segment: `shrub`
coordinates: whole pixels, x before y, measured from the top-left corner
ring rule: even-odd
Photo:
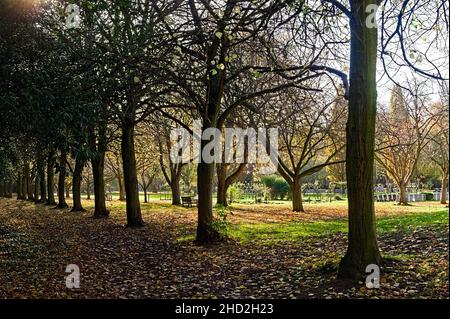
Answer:
[[[229,223],[227,219],[228,215],[228,212],[226,207],[222,206],[217,206],[213,218],[211,225],[214,230],[215,230],[223,236],[226,237],[229,227]]]
[[[429,192],[422,192],[424,193],[421,193],[425,195],[425,200],[428,201],[433,201],[434,199],[434,194]]]
[[[237,183],[232,185],[228,188],[228,199],[235,201],[241,199],[243,194],[243,186],[241,183]]]
[[[283,199],[289,194],[290,188],[288,183],[282,178],[276,175],[271,175],[267,176],[262,176],[261,181],[268,189],[269,187],[272,199],[276,198]]]

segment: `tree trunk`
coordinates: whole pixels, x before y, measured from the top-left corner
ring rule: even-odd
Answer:
[[[297,179],[294,179],[294,181],[291,187],[293,204],[293,211],[296,212],[304,212],[303,202],[302,195],[302,185],[301,180]]]
[[[408,205],[408,196],[406,183],[400,183],[399,187],[400,191],[399,199],[398,204],[401,205]]]
[[[105,152],[101,152],[91,161],[92,165],[93,176],[94,190],[94,201],[95,203],[94,218],[107,218],[110,213],[106,208],[105,193],[104,172]]]
[[[119,201],[124,201],[126,200],[125,195],[125,187],[123,177],[121,173],[118,175],[119,193]]]
[[[227,195],[229,187],[239,178],[244,171],[247,164],[242,162],[238,167],[232,174],[228,176],[228,164],[218,164],[217,173],[218,184],[217,199],[217,204],[226,207],[228,206],[228,202]],[[246,160],[247,158],[247,148],[245,154]],[[248,147],[247,142],[245,145],[246,148]]]
[[[89,183],[87,183],[86,192],[87,200],[91,200],[91,189],[90,191],[91,184]]]
[[[0,197],[7,197],[7,190],[6,190],[7,188],[6,183],[4,181],[0,181]]]
[[[366,277],[365,269],[370,264],[381,265],[381,258],[377,242],[373,190],[374,154],[377,94],[376,86],[377,38],[377,29],[366,27],[366,19],[369,13],[366,12],[367,5],[377,5],[377,0],[351,0],[351,13],[354,18],[350,20],[351,38],[350,79],[349,106],[347,132],[346,170],[348,186],[349,225],[348,246],[346,254],[339,264],[338,277],[343,279],[360,280]]]
[[[144,203],[148,203],[148,196],[147,189],[148,189],[146,180],[145,175],[144,173],[142,176],[141,174],[142,183],[142,187],[144,194]]]
[[[66,199],[70,199],[71,198],[70,193],[70,187],[69,185],[65,185],[65,195]],[[73,188],[73,185],[72,186]]]
[[[227,197],[227,193],[226,180],[227,170],[225,164],[218,164],[217,175],[218,184],[217,195],[217,204],[226,207],[228,206]]]
[[[141,227],[145,224],[142,219],[139,198],[138,182],[137,175],[134,142],[134,124],[126,125],[122,128],[122,148],[121,148],[123,167],[126,197],[127,223],[127,227]]]
[[[22,180],[22,198],[23,200],[27,200],[28,196],[27,178],[26,175],[25,170],[23,171]]]
[[[47,165],[47,200],[46,204],[49,205],[56,205],[56,203],[54,193],[54,174],[55,160],[54,155],[53,153],[49,155]]]
[[[26,187],[27,199],[30,201],[34,201],[34,189],[31,176],[29,163],[26,163],[25,165],[24,172],[26,180],[25,183],[26,183]]]
[[[77,157],[74,170],[72,187],[73,197],[73,207],[71,211],[74,212],[81,212],[85,211],[85,210],[82,205],[81,196],[81,191],[82,175],[84,167],[85,162],[79,157],[81,156],[77,156]]]
[[[175,176],[173,179],[172,183],[170,185],[172,193],[172,205],[181,205],[181,200],[180,181],[180,177]]]
[[[195,244],[202,245],[219,241],[223,238],[222,237],[217,230],[212,227],[213,215],[213,184],[215,165],[214,163],[205,163],[202,157],[199,164],[198,162],[197,173],[198,197],[198,217],[197,234]],[[201,140],[201,151],[210,142],[206,140]]]
[[[23,195],[22,188],[23,190],[22,183],[22,175],[19,170],[18,174],[17,185],[17,200],[21,200],[23,199]]]
[[[13,190],[13,185],[11,181],[8,181],[7,184],[6,192],[7,192],[6,196],[9,198],[12,198]]]
[[[38,169],[37,175],[39,179],[39,183],[40,195],[39,202],[41,203],[45,203],[47,199],[47,187],[45,177],[45,166],[43,158],[40,156],[38,156],[38,164],[37,171]]]
[[[37,175],[34,182],[34,199],[35,203],[39,203],[40,202],[39,197],[39,178]]]
[[[224,239],[217,229],[212,226],[213,216],[213,184],[215,168],[215,163],[206,163],[202,153],[208,144],[215,139],[211,137],[205,140],[201,137],[200,146],[200,156],[197,171],[198,203],[198,218],[197,233],[195,243],[197,245],[202,245],[219,241]],[[226,69],[209,78],[207,85],[206,96],[207,105],[203,116],[202,133],[211,128],[217,128],[218,124],[218,116],[224,92],[226,77]],[[212,65],[212,61],[218,53],[219,43],[215,38],[208,51],[207,63]],[[220,141],[213,141],[217,143]]]
[[[87,172],[86,175],[85,181],[86,187],[86,194],[87,200],[91,200],[91,189],[92,183],[91,176],[91,172]]]
[[[447,205],[447,190],[448,176],[448,172],[444,172],[442,179],[441,196],[441,204]]]
[[[59,209],[64,209],[68,207],[68,206],[65,199],[65,186],[66,172],[66,168],[67,152],[63,147],[61,150],[59,168],[58,190],[58,205],[55,207]]]

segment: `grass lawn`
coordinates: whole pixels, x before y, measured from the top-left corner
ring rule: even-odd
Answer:
[[[307,222],[302,221],[298,222],[290,222],[278,224],[271,223],[231,225],[230,234],[231,236],[241,241],[257,241],[261,242],[280,241],[292,241],[301,240],[302,237],[309,236],[320,236],[349,231],[346,220],[338,219],[340,220],[317,221]],[[406,232],[411,232],[420,227],[438,225],[448,225],[449,221],[449,214],[448,210],[442,210],[438,211],[411,213],[402,216],[386,217],[382,217],[377,220],[377,230],[378,234],[391,233],[399,231]]]

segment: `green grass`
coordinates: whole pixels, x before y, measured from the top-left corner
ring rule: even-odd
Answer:
[[[233,238],[239,241],[244,242],[256,241],[261,242],[295,241],[307,236],[319,236],[348,231],[347,220],[332,220],[330,221],[298,222],[262,224],[254,224],[232,225],[229,231],[229,235]],[[387,233],[391,233],[399,231],[404,232],[410,232],[419,227],[438,225],[448,225],[449,221],[449,213],[447,209],[443,211],[418,213],[414,214],[409,214],[401,216],[380,218],[377,222],[377,232],[380,234]]]

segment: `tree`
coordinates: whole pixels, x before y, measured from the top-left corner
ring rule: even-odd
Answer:
[[[107,149],[108,142],[107,133],[107,124],[101,119],[96,127],[91,127],[89,134],[89,143],[91,151],[95,153],[94,154],[91,160],[93,177],[95,209],[94,214],[94,218],[98,219],[101,218],[107,218],[111,212],[106,208],[105,195],[105,181],[104,176],[105,160],[105,156]]]
[[[65,190],[65,180],[67,176],[67,150],[65,146],[61,147],[60,152],[57,171],[59,176],[58,181],[58,193],[57,191],[58,198],[58,202],[56,208],[60,209],[64,209],[68,207],[68,204],[66,203]]]
[[[144,193],[144,202],[148,203],[149,200],[148,195],[148,191],[151,186],[159,175],[161,168],[159,164],[160,155],[158,146],[157,145],[158,142],[147,123],[142,123],[138,128],[136,155],[139,184]]]
[[[227,208],[228,204],[228,190],[231,185],[237,181],[244,172],[247,166],[249,152],[248,135],[246,140],[240,141],[243,145],[238,145],[236,141],[233,141],[232,154],[233,158],[237,158],[237,147],[244,147],[243,158],[237,163],[228,163],[226,159],[226,143],[223,143],[222,150],[222,162],[216,164],[217,178],[217,204]],[[224,129],[246,127],[252,118],[250,110],[236,110],[226,121],[227,127]],[[224,127],[220,128],[223,132]]]
[[[429,144],[425,149],[425,153],[427,154],[427,159],[431,159],[440,170],[441,172],[441,194],[440,203],[446,205],[447,203],[447,190],[449,171],[449,152],[450,154],[449,145],[449,120],[448,115],[449,111],[448,96],[448,91],[446,88],[445,91],[441,92],[441,101],[432,105],[432,113],[440,115],[434,117],[435,124],[431,135],[431,140]]]
[[[54,196],[54,178],[56,161],[55,158],[55,153],[52,149],[47,157],[47,170],[46,168],[47,174],[47,198],[46,205],[56,205],[55,197]]]
[[[182,183],[184,187],[184,191],[189,194],[191,194],[194,190],[194,186],[196,178],[196,168],[194,163],[188,163],[182,171],[181,177]]]
[[[348,18],[350,28],[350,72],[348,96],[349,106],[347,129],[346,170],[348,190],[349,214],[349,241],[347,251],[339,266],[338,277],[348,279],[362,279],[365,274],[365,267],[370,264],[381,265],[381,259],[376,237],[373,195],[373,183],[377,94],[376,82],[377,64],[378,32],[375,13],[382,2],[385,7],[381,19],[381,34],[380,41],[382,62],[387,77],[392,79],[392,73],[399,72],[396,66],[409,68],[423,76],[443,80],[440,70],[441,64],[432,62],[438,60],[431,57],[430,51],[418,49],[415,41],[425,36],[421,28],[413,28],[419,22],[424,26],[431,26],[425,33],[430,34],[439,29],[441,22],[445,25],[448,18],[445,1],[427,1],[425,5],[416,0],[404,0],[399,7],[397,2],[388,0],[381,2],[376,0],[349,0],[349,8],[337,0],[323,0]],[[420,69],[408,56],[408,50],[415,50],[427,64]],[[438,31],[432,37],[446,39],[449,35]],[[435,15],[436,19],[424,20],[423,16]]]
[[[346,183],[346,170],[345,155],[346,149],[345,145],[346,141],[346,131],[347,112],[348,104],[344,97],[345,92],[340,88],[334,104],[331,111],[331,120],[334,124],[333,130],[331,139],[335,142],[330,144],[332,146],[326,150],[328,156],[335,152],[336,148],[342,150],[335,155],[334,160],[336,162],[342,162],[327,166],[326,169],[329,181],[335,183]]]
[[[173,4],[160,1],[146,2],[138,2],[129,0],[117,2],[103,1],[91,4],[84,9],[90,13],[94,27],[97,31],[94,45],[103,58],[104,51],[109,53],[107,59],[100,59],[96,61],[108,98],[109,113],[113,115],[116,124],[121,130],[121,151],[126,197],[127,227],[140,227],[144,225],[142,218],[139,199],[138,182],[135,152],[135,127],[153,112],[156,100],[165,90],[159,82],[162,68],[173,51],[168,42],[168,38],[161,28],[161,23],[172,8]],[[101,163],[104,159],[104,153],[98,159]],[[88,62],[91,58],[86,57]]]
[[[333,117],[332,109],[335,104],[334,97],[327,96],[305,91],[296,92],[289,91],[275,98],[273,103],[268,103],[268,110],[276,110],[269,119],[280,125],[279,132],[280,140],[278,160],[278,172],[286,181],[289,185],[292,193],[293,207],[293,212],[304,212],[302,197],[302,183],[304,178],[320,171],[328,166],[345,162],[334,158],[345,148],[342,142],[335,139],[338,135],[335,131],[336,125],[344,113]],[[311,85],[311,91],[314,87],[318,92],[322,87]],[[330,84],[325,81],[324,82],[324,88]]]
[[[437,128],[436,124],[442,113],[432,113],[427,99],[429,92],[425,91],[424,83],[418,83],[414,81],[410,83],[410,93],[405,97],[400,86],[396,85],[393,89],[391,99],[389,111],[387,113],[380,112],[378,121],[376,158],[378,162],[386,171],[388,176],[400,190],[399,205],[408,205],[407,187],[410,182],[413,175],[416,171],[418,162],[423,151],[427,146]]]
[[[109,145],[109,150],[106,155],[105,159],[105,163],[107,168],[109,172],[113,174],[113,179],[117,180],[119,188],[119,201],[125,201],[125,189],[123,175],[123,166],[120,151],[120,145],[114,142]]]
[[[322,74],[326,68],[316,64],[317,56],[313,54],[307,55],[300,65],[292,61],[279,62],[277,58],[287,48],[268,48],[268,43],[287,30],[278,33],[301,9],[289,6],[294,1],[271,1],[258,4],[252,1],[205,1],[191,0],[180,4],[179,8],[164,20],[167,31],[171,36],[179,54],[172,59],[172,64],[166,71],[167,80],[176,84],[176,89],[168,105],[190,112],[202,120],[201,132],[206,132],[220,128],[233,111],[241,107],[248,107],[251,100],[264,95],[278,92],[290,87],[302,87],[302,82]],[[223,236],[212,227],[213,217],[213,185],[215,169],[215,163],[204,159],[202,155],[197,166],[198,208],[197,234],[195,242],[200,245],[222,240]],[[213,134],[200,139],[199,153],[203,154],[209,144],[214,142]],[[225,95],[232,99],[227,103],[223,103]],[[257,78],[261,80],[248,87]],[[179,125],[186,125],[180,121]]]
[[[339,267],[338,277],[350,279],[361,279],[364,275],[366,266],[370,264],[381,265],[381,258],[376,238],[374,205],[373,198],[373,183],[376,107],[377,96],[376,81],[376,74],[378,33],[376,28],[369,28],[366,24],[369,15],[366,9],[370,5],[378,5],[377,0],[365,0],[361,1],[350,0],[350,11],[341,4],[337,5],[349,18],[351,38],[350,51],[350,84],[348,96],[349,104],[346,141],[346,170],[348,187],[349,223],[348,248],[346,254],[341,261]]]
[[[87,200],[91,200],[92,184],[92,169],[89,162],[87,164],[86,162],[87,168],[87,169],[83,171],[82,180],[83,181],[82,188],[82,192],[86,193],[86,196]]]
[[[187,163],[177,162],[172,158],[172,151],[171,130],[177,127],[175,122],[174,124],[171,120],[162,118],[154,122],[154,125],[147,128],[147,132],[152,136],[155,142],[155,147],[154,152],[157,152],[158,156],[157,160],[159,164],[161,172],[170,188],[172,193],[172,205],[181,205],[181,193],[180,184],[182,172]]]

